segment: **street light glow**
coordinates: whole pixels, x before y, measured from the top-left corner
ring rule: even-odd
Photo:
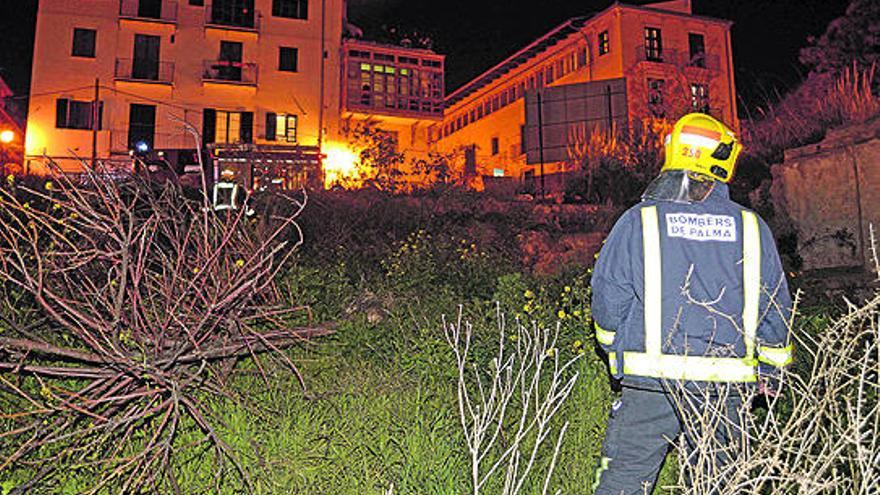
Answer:
[[[11,130],[3,130],[0,134],[0,141],[4,144],[8,144],[12,142],[15,137],[15,133]]]

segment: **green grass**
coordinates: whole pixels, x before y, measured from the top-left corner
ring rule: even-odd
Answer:
[[[613,398],[604,362],[594,351],[587,320],[588,274],[576,269],[555,279],[538,280],[501,266],[487,267],[485,256],[472,250],[450,256],[422,242],[412,243],[423,248],[396,249],[386,273],[354,273],[346,262],[317,267],[301,264],[284,277],[293,304],[311,304],[316,321],[339,321],[337,335],[288,351],[309,388],[305,394],[294,375],[280,365],[268,365],[269,381],[266,385],[251,361],[240,362],[229,382],[242,399],[203,397],[221,425],[220,431],[251,478],[257,494],[385,494],[392,485],[394,494],[461,494],[470,492],[468,456],[457,410],[456,375],[452,353],[443,337],[441,314],[456,316],[460,303],[477,330],[472,354],[476,362],[486,367],[493,355],[497,337],[495,300],[508,315],[555,326],[563,313],[559,350],[563,358],[583,353],[575,368],[581,377],[555,424],[570,423],[550,488],[571,494],[589,493],[603,438],[608,408]],[[244,494],[243,487],[228,463],[217,482],[214,452],[192,444],[202,435],[187,421],[177,440],[174,476],[183,493]],[[79,493],[99,478],[100,472],[72,471],[56,485],[42,487],[41,493]],[[359,304],[372,304],[382,319],[371,324]],[[548,463],[552,440],[538,460],[536,471],[541,474]],[[523,494],[539,493],[539,475],[526,485]],[[674,462],[661,479],[661,485],[674,479]],[[500,493],[497,480],[482,493]],[[17,482],[25,472],[11,471]]]

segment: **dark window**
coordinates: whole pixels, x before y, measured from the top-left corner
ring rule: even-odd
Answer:
[[[204,0],[189,0],[189,5],[198,6],[204,6]]]
[[[496,156],[499,152],[499,138],[497,137],[492,137],[491,140],[491,154]]]
[[[273,16],[290,18],[295,19],[308,19],[308,0],[273,0],[272,5],[272,12]]]
[[[162,0],[138,0],[138,17],[154,19],[162,19]]]
[[[645,49],[646,59],[652,61],[662,61],[662,40],[661,31],[659,28],[647,27],[645,29]]]
[[[663,79],[653,79],[649,78],[647,81],[648,91],[648,107],[651,114],[656,117],[661,118],[665,116],[664,100],[663,96],[664,92],[665,82]]]
[[[159,61],[160,37],[158,36],[135,34],[132,68],[132,78],[146,80],[157,80],[159,76]]]
[[[705,43],[703,34],[693,33],[689,33],[688,37],[689,43],[689,65],[700,67],[705,67]]]
[[[587,64],[587,49],[588,48],[584,47],[578,51],[577,60],[577,65],[580,69],[580,67],[585,67]]]
[[[710,105],[709,88],[707,84],[695,83],[690,84],[691,94],[691,102],[693,110],[697,112],[708,113],[710,112]]]
[[[129,149],[136,149],[145,144],[149,149],[153,149],[154,145],[156,110],[156,105],[130,104],[129,130],[128,137]]]
[[[598,52],[600,56],[609,53],[610,49],[609,33],[607,30],[600,33],[598,37]]]
[[[521,124],[520,129],[520,139],[521,137],[520,146],[520,153],[524,155],[527,151],[526,144],[526,126]]]
[[[476,174],[476,145],[472,145],[466,146],[464,152],[465,159],[464,174],[467,176],[472,176]]]
[[[254,0],[213,0],[211,7],[211,24],[253,28],[256,26],[255,19]]]
[[[216,71],[217,79],[227,81],[242,81],[242,75],[243,44],[241,42],[221,41],[220,44],[219,62],[216,67]]]
[[[61,98],[56,101],[56,127],[70,129],[92,129],[93,109],[93,102],[72,100],[65,98]],[[102,130],[103,101],[98,105],[98,130]]]
[[[266,131],[265,135],[265,139],[269,141],[275,141],[277,132],[277,115],[269,111],[266,115],[266,123],[265,127]]]
[[[298,49],[290,47],[280,47],[279,52],[279,70],[281,71],[298,72]]]
[[[81,57],[94,58],[96,50],[96,30],[80,28],[75,28],[73,35],[72,56]]]

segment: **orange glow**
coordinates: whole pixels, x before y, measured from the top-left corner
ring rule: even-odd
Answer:
[[[358,153],[342,143],[331,142],[326,145],[324,152],[326,157],[323,162],[323,166],[325,175],[325,187],[329,188],[335,185],[350,186],[360,183],[361,176],[358,165],[360,158]]]
[[[11,143],[14,139],[15,137],[15,133],[11,130],[3,130],[0,134],[0,140],[3,144],[7,144]]]
[[[29,122],[25,140],[25,154],[31,156],[38,156],[43,155],[46,151],[46,138],[44,133],[38,125],[34,123],[30,123]]]

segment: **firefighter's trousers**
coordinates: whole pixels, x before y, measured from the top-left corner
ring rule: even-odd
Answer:
[[[688,464],[688,483],[701,485],[700,493],[718,493],[724,486],[726,476],[721,475],[723,466],[740,455],[742,439],[741,433],[743,402],[740,394],[725,389],[719,394],[704,391],[692,392],[684,389],[661,391],[646,390],[624,386],[621,398],[612,405],[600,462],[595,475],[595,495],[642,495],[651,493],[666,454],[678,435],[683,432],[684,445],[687,459],[678,459]]]

